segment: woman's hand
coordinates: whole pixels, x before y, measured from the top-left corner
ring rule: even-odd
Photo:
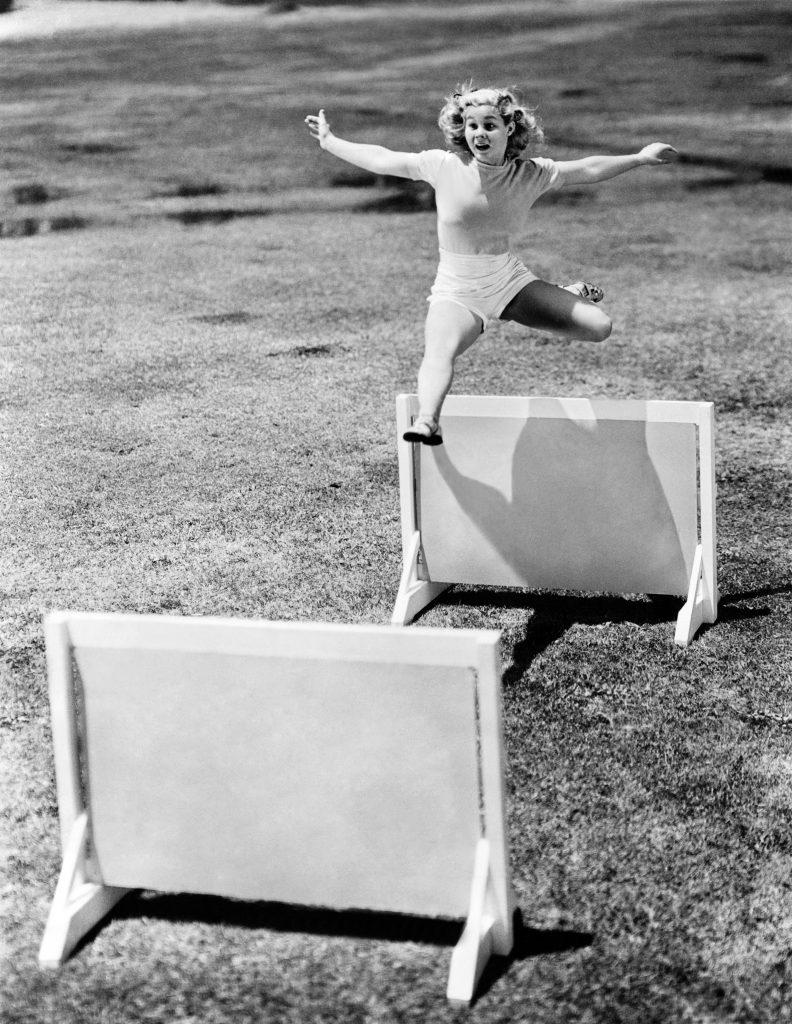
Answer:
[[[675,148],[667,144],[659,143],[653,143],[644,147],[638,154],[643,164],[651,165],[664,164],[674,162],[679,159],[679,153]]]
[[[330,127],[325,116],[324,110],[320,109],[317,115],[309,115],[304,119],[312,136],[318,140],[321,148],[325,148],[326,143],[328,138],[331,134]]]
[[[325,116],[324,110],[320,109],[317,115],[307,115],[304,120],[313,138],[317,140],[322,148],[340,159],[378,175],[388,175],[414,179],[417,159],[415,154],[395,152],[380,145],[352,142],[335,136],[331,130]]]

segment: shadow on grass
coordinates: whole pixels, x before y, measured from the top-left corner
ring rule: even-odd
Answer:
[[[280,932],[300,932],[315,935],[357,938],[454,946],[459,939],[464,924],[459,920],[437,919],[404,914],[359,910],[335,910],[274,902],[248,901],[209,895],[157,893],[138,890],[126,896],[113,915],[114,920],[151,919],[183,924],[192,923],[219,924],[251,930],[263,929]],[[572,950],[590,945],[593,940],[592,933],[558,929],[537,929],[525,926],[519,909],[514,916],[514,948],[508,956],[495,958],[508,963],[536,956]],[[101,922],[90,936],[101,930]]]
[[[217,924],[245,929],[303,933],[320,936],[414,943],[452,947],[459,941],[464,922],[371,911],[340,911],[272,902],[243,901],[221,897],[184,894],[163,894],[139,891],[130,894],[120,903],[114,916],[116,920],[152,919],[180,924],[194,923]],[[507,956],[493,956],[488,963],[477,990],[476,999],[480,998],[507,972],[512,963],[539,956],[573,951],[590,946],[594,940],[593,933],[561,929],[537,929],[525,926],[519,908],[514,915],[514,947]],[[101,922],[80,943],[78,950],[89,944],[102,928]]]
[[[768,606],[756,607],[734,607],[740,603],[759,599],[792,594],[792,585],[788,584],[783,586],[759,588],[752,590],[730,594],[721,594],[718,603],[718,621],[724,622],[766,617],[772,614],[771,610]]]
[[[474,1003],[481,999],[508,970],[512,963],[539,956],[576,951],[591,946],[595,937],[592,933],[562,929],[536,929],[526,926],[523,922],[520,910],[515,913],[514,926],[514,947],[508,956],[493,956],[485,968],[476,991]]]
[[[792,582],[785,585],[776,587],[765,587],[747,591],[731,594],[721,594],[719,598],[719,609],[724,605],[729,606],[744,601],[748,601],[760,598],[792,594]],[[763,608],[745,611],[752,611],[756,614],[768,614],[770,609]]]
[[[647,600],[637,600],[615,595],[593,595],[470,588],[444,592],[438,600],[444,604],[460,607],[479,607],[486,606],[504,609],[520,609],[533,612],[522,639],[517,641],[512,652],[513,664],[504,672],[503,681],[505,685],[518,680],[534,659],[576,624],[589,625],[630,622],[638,625],[674,623],[683,602],[678,596],[649,595]]]
[[[576,624],[595,626],[610,623],[632,623],[638,625],[674,623],[683,603],[680,597],[661,595],[648,595],[648,600],[637,600],[615,595],[592,595],[472,588],[446,591],[433,603],[464,608],[493,607],[501,609],[520,609],[534,612],[522,638],[515,645],[512,652],[513,664],[504,672],[503,681],[505,685],[518,680],[534,659]],[[699,636],[718,623],[764,617],[772,613],[767,606],[756,608],[731,607],[739,602],[792,593],[792,585],[773,587],[720,596],[718,606],[718,616],[715,624],[703,624],[698,631]]]
[[[208,895],[174,894],[140,892],[129,894],[118,907],[114,919],[132,919],[149,918],[176,923],[198,923],[219,924],[253,930],[264,929],[280,932],[300,932],[315,935],[395,941],[405,941],[438,945],[453,945],[458,941],[462,928],[461,921],[427,918],[411,915],[360,910],[337,910],[263,901],[247,901]]]

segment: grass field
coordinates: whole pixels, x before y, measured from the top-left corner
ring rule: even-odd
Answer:
[[[792,561],[789,529],[792,386],[790,359],[792,17],[782,1],[533,3],[304,7],[289,15],[253,8],[224,22],[148,32],[102,30],[0,43],[1,278],[0,510],[0,827],[0,1018],[4,1024],[395,1022],[719,1024],[792,1021]],[[584,277],[602,284],[616,329],[605,345],[586,348],[496,324],[461,363],[455,392],[713,400],[716,405],[720,616],[684,651],[671,644],[677,605],[627,597],[454,588],[419,624],[501,628],[512,864],[523,920],[513,958],[492,968],[471,1012],[452,1011],[443,997],[453,929],[183,896],[137,895],[58,974],[40,973],[35,961],[60,862],[41,625],[46,610],[67,608],[387,623],[401,567],[394,396],[414,389],[425,303],[437,256],[431,198],[419,187],[374,179],[317,151],[301,120],[322,104],[339,134],[408,150],[442,145],[434,120],[443,94],[468,74],[522,85],[545,120],[550,157],[633,150],[655,138],[678,146],[683,162],[544,200],[515,248],[538,273],[558,282]]]

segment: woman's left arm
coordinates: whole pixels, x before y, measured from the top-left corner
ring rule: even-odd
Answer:
[[[621,156],[598,155],[571,161],[556,161],[562,184],[591,184],[603,181],[640,167],[671,163],[678,159],[679,154],[671,145],[660,143],[653,143],[645,146],[639,153]]]

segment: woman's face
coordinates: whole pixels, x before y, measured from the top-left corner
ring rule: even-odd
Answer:
[[[465,138],[469,148],[478,162],[489,165],[501,165],[504,161],[509,137],[513,129],[513,125],[506,125],[496,106],[485,104],[467,107],[464,114],[465,124]]]

